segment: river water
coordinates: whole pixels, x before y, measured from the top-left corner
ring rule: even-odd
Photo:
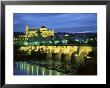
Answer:
[[[37,64],[33,64],[28,62],[17,61],[19,62],[15,62],[14,65],[14,75],[43,75],[41,76],[46,75],[51,75],[49,76],[54,75],[66,75],[63,73],[59,72],[55,70],[48,69],[42,66],[38,66]]]

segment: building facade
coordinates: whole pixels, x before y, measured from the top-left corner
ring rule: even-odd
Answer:
[[[28,24],[27,26],[26,24],[26,32],[25,36],[32,37],[47,37],[54,36],[54,30],[50,30],[48,29],[44,26],[42,26],[38,29],[33,28],[29,28]]]

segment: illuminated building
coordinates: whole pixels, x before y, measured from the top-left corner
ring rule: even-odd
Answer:
[[[38,36],[45,37],[54,36],[54,30],[50,30],[48,29],[44,26],[43,26],[38,29],[33,28],[29,28],[27,24],[26,27],[26,32],[25,36],[31,37],[35,36],[36,37],[40,37]]]
[[[25,34],[17,36],[18,37],[14,37],[14,44],[23,45],[39,45],[39,41],[41,41],[42,40],[42,43],[46,41],[43,41],[44,40],[48,41],[47,38],[48,40],[48,36],[49,38],[54,37],[54,30],[50,30],[44,26],[42,26],[39,28],[38,29],[34,28],[29,28],[28,24],[27,26],[26,24]],[[49,42],[51,42],[50,40]]]

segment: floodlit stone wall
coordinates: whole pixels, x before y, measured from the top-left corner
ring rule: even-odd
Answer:
[[[48,53],[46,55],[46,59],[49,60],[54,60],[59,61],[57,60],[62,61],[67,61],[76,60],[74,61],[83,63],[84,61],[84,57],[86,57],[86,55],[90,52],[95,49],[95,47],[87,46],[23,46],[19,49],[25,51],[32,53],[30,52],[35,51],[35,52],[39,51],[43,53]]]

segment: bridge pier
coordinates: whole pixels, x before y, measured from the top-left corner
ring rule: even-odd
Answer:
[[[46,59],[47,61],[51,61],[52,59],[52,53],[46,53]]]
[[[72,53],[71,58],[71,63],[74,63],[72,64],[77,63],[77,55],[76,57],[77,54],[76,53]]]
[[[57,61],[61,61],[61,54],[59,53],[52,53],[52,60]]]
[[[83,64],[85,63],[85,58],[84,58],[87,54],[84,50],[82,53],[81,51],[79,58],[80,56],[79,60],[80,58],[80,63]]]
[[[71,61],[71,54],[70,56],[67,52],[67,54],[62,54],[61,56],[61,60],[64,61]]]

